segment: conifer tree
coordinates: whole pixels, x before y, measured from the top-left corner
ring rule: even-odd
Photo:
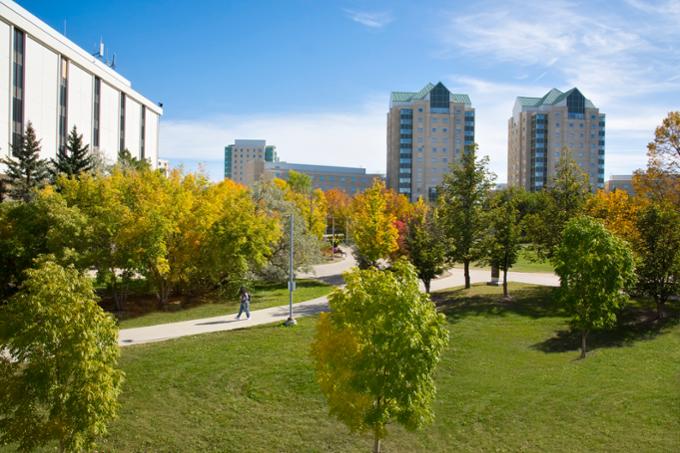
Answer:
[[[42,187],[45,183],[49,175],[49,168],[45,159],[40,159],[41,146],[31,123],[29,121],[24,135],[22,135],[19,143],[12,146],[12,155],[6,158],[0,159],[0,162],[6,166],[7,184],[9,188],[8,192],[11,197],[18,200],[29,201],[32,197],[32,193],[34,189]]]
[[[91,172],[94,164],[92,155],[89,151],[89,145],[83,145],[83,134],[78,134],[76,126],[74,125],[67,139],[67,144],[59,149],[57,153],[57,159],[52,159],[52,171],[54,180],[60,173],[69,176],[76,176],[85,172]]]

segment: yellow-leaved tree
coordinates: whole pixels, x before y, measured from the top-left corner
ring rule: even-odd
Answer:
[[[585,206],[585,212],[592,217],[602,219],[606,228],[619,237],[626,240],[631,244],[636,244],[639,239],[639,232],[636,225],[640,204],[633,198],[628,195],[625,191],[620,190],[616,190],[612,192],[599,191],[587,200]]]

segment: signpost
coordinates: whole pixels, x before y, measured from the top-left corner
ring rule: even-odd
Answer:
[[[289,316],[284,325],[289,326],[293,326],[297,324],[297,322],[293,316],[293,292],[295,289],[294,262],[294,216],[292,213],[290,216],[290,238],[289,271],[289,279],[288,283],[289,297]]]

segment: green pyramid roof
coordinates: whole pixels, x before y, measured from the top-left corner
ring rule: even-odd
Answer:
[[[429,83],[418,92],[392,92],[390,100],[391,103],[406,103],[425,99],[430,92],[436,85]],[[465,94],[450,93],[450,100],[455,103],[462,103],[467,106],[471,106],[471,102],[469,96]]]

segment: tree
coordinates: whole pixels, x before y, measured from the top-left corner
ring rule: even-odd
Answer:
[[[347,227],[351,211],[351,197],[344,192],[338,189],[330,189],[324,193],[328,209],[328,214],[334,227],[336,234],[343,234],[346,241],[347,237]]]
[[[593,329],[610,327],[615,323],[617,312],[629,298],[623,291],[634,284],[635,280],[633,253],[626,242],[609,232],[600,221],[586,216],[571,219],[565,226],[560,245],[554,255],[555,272],[560,276],[560,298],[572,316],[571,323],[572,327],[580,332],[581,340],[581,359],[586,357],[586,338]]]
[[[49,169],[46,160],[40,158],[41,144],[30,121],[26,129],[25,134],[22,135],[18,144],[12,146],[12,156],[0,160],[2,164],[6,165],[7,182],[10,187],[9,193],[11,197],[17,200],[28,201],[33,197],[33,192],[37,189],[43,187],[49,175]]]
[[[449,244],[448,256],[452,261],[464,263],[465,288],[470,288],[470,263],[483,257],[483,246],[484,230],[486,229],[484,211],[495,176],[488,171],[488,156],[477,160],[476,147],[471,147],[464,152],[460,161],[451,165],[450,173],[445,175],[441,186],[438,191],[441,217]]]
[[[612,192],[599,191],[587,200],[584,209],[587,215],[603,220],[604,224],[607,229],[621,238],[626,240],[632,245],[636,244],[639,239],[639,234],[636,223],[640,205],[636,200],[629,196],[625,191],[620,190],[616,190]]]
[[[352,235],[355,246],[355,253],[361,267],[377,266],[380,259],[388,258],[390,254],[398,248],[397,240],[398,232],[395,226],[395,217],[387,209],[387,202],[384,194],[385,190],[384,182],[376,179],[371,187],[354,198],[352,206],[351,223]]]
[[[442,234],[436,211],[428,207],[420,198],[416,203],[411,217],[408,221],[405,238],[405,244],[409,259],[417,270],[418,276],[423,282],[427,293],[429,293],[431,280],[440,275],[444,270],[446,259],[446,252],[442,245]]]
[[[327,206],[323,191],[319,189],[313,189],[310,176],[292,171],[289,175],[289,181],[285,181],[281,179],[275,179],[274,183],[283,190],[286,198],[293,202],[297,208],[298,213],[305,221],[307,229],[320,240],[322,239],[326,229],[327,211]]]
[[[62,174],[71,177],[77,176],[83,173],[92,171],[94,167],[94,161],[92,156],[89,152],[89,145],[83,145],[83,135],[78,133],[75,124],[68,136],[66,146],[60,148],[57,153],[57,159],[51,159],[53,179]]]
[[[319,384],[330,408],[330,413],[348,426],[351,431],[372,431],[374,438],[374,452],[380,452],[380,443],[387,433],[387,425],[393,420],[411,430],[420,428],[434,417],[431,407],[435,397],[434,370],[448,341],[448,332],[444,315],[438,314],[428,295],[420,292],[415,268],[404,260],[399,260],[389,271],[375,269],[355,270],[344,275],[347,285],[344,289],[338,289],[329,297],[331,311],[320,316],[312,349]]]
[[[503,271],[503,289],[504,299],[509,299],[507,280],[508,271],[516,262],[520,250],[521,230],[516,197],[514,191],[506,190],[495,194],[492,201],[491,209],[488,214],[488,229],[486,233],[484,261]]]
[[[640,238],[638,251],[640,258],[638,270],[639,287],[644,294],[653,298],[657,306],[657,313],[659,318],[663,317],[663,308],[669,297],[680,293],[680,214],[670,206],[652,203],[644,208],[640,214],[637,225],[640,234]]]
[[[551,259],[560,243],[561,235],[565,225],[569,220],[581,214],[586,200],[590,193],[590,187],[588,176],[571,156],[568,150],[564,149],[557,165],[555,176],[552,180],[548,189],[543,191],[539,196],[542,207],[538,212],[526,216],[525,221],[526,232],[533,244],[534,249],[540,258]]]
[[[127,148],[119,151],[116,164],[120,169],[124,171],[133,170],[141,171],[148,170],[151,168],[149,161],[145,159],[139,159],[132,156],[131,152]]]
[[[90,279],[71,268],[64,268],[49,260],[43,260],[36,269],[30,269],[20,291],[3,307],[0,328],[0,350],[6,350],[11,358],[0,357],[0,443],[17,442],[21,451],[28,451],[54,440],[58,441],[60,451],[79,451],[92,449],[95,438],[106,433],[106,423],[116,416],[123,373],[116,368],[119,354],[115,321],[99,307]]]

